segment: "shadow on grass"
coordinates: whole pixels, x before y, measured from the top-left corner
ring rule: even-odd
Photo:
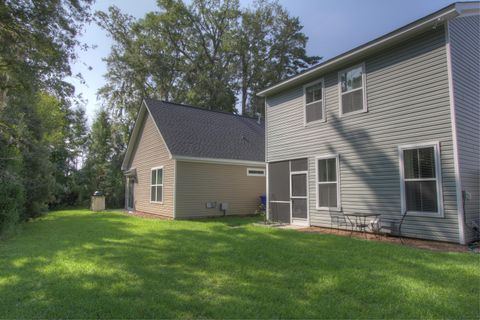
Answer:
[[[66,212],[52,215],[28,225],[19,237],[0,244],[0,317],[5,318],[33,317],[40,318],[179,318],[426,318],[478,318],[478,257],[465,254],[435,253],[392,245],[332,236],[250,227],[251,218],[228,218],[192,221],[170,221],[141,219],[112,213],[93,214],[84,212]],[[243,228],[230,228],[238,224]]]

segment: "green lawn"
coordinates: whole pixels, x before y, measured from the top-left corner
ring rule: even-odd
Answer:
[[[128,217],[121,213],[93,213],[84,210],[52,212],[46,217],[24,225],[19,235],[7,241],[0,242],[0,318],[325,318],[480,318],[480,276],[479,255],[460,253],[438,253],[390,244],[329,235],[307,234],[289,230],[278,230],[252,226],[253,218],[229,218],[200,221],[166,221]]]

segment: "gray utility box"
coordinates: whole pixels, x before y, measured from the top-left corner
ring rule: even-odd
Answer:
[[[91,208],[89,208],[93,211],[100,211],[105,210],[105,196],[101,193],[102,192],[96,191],[91,198]]]

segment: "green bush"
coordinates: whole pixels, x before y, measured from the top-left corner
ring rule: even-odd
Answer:
[[[25,191],[20,179],[16,174],[1,170],[0,171],[0,235],[8,235],[13,231],[23,212],[25,199]]]

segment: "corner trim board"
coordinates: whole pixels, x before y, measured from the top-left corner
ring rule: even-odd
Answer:
[[[450,108],[450,113],[452,132],[453,153],[456,188],[456,198],[458,217],[459,241],[461,244],[465,244],[465,228],[464,224],[465,218],[465,214],[463,209],[462,186],[459,164],[458,143],[456,121],[455,98],[454,94],[453,75],[451,52],[451,45],[449,29],[450,24],[447,20],[445,24],[446,52],[449,92]]]

